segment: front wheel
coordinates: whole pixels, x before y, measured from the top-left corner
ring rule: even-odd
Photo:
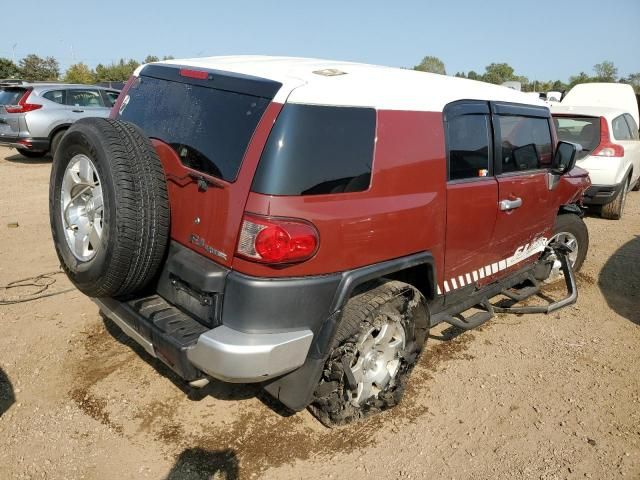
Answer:
[[[402,397],[407,379],[423,347],[428,330],[428,315],[422,296],[419,291],[410,285],[397,281],[381,280],[369,285],[367,289],[353,296],[346,305],[342,319],[338,327],[331,352],[327,361],[310,410],[324,425],[331,427],[351,422],[367,415],[396,405]]]
[[[580,270],[587,254],[589,243],[589,239],[588,230],[582,218],[574,214],[562,214],[557,217],[554,226],[552,236],[548,243],[559,243],[567,246],[572,251],[566,256],[575,273]],[[563,278],[560,261],[554,256],[552,256],[553,264],[546,283],[553,283]]]

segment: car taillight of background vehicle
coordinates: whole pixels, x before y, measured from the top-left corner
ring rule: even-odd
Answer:
[[[295,263],[304,261],[310,258],[316,253],[319,242],[319,236],[315,227],[309,223],[302,220],[284,218],[264,217],[246,213],[243,218],[242,226],[237,250],[237,254],[242,257],[256,262],[272,264]]]
[[[612,157],[624,157],[624,147],[620,145],[611,142],[611,139],[607,120],[603,117],[600,117],[600,143],[591,154],[595,156]]]
[[[42,108],[42,104],[38,104],[26,103],[32,91],[30,88],[28,91],[27,89],[16,105],[5,105],[5,108],[8,113],[24,113],[28,112]]]

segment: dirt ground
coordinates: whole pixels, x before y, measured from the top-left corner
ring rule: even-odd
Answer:
[[[0,478],[71,479],[205,479],[374,478],[487,479],[640,478],[640,192],[630,193],[625,217],[619,222],[586,218],[592,241],[579,281],[579,304],[548,316],[501,315],[481,329],[462,334],[443,328],[434,330],[400,407],[355,425],[333,430],[324,429],[307,411],[288,417],[254,387],[212,384],[203,391],[192,390],[100,316],[96,306],[71,286],[62,274],[43,278],[38,283],[55,281],[44,293],[63,293],[26,303],[1,305],[2,300],[21,298],[39,289],[31,286],[0,291]],[[51,242],[48,217],[48,184],[51,160],[33,161],[0,147],[0,285],[57,270],[58,264]]]

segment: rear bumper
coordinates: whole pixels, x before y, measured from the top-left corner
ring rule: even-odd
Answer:
[[[39,151],[48,151],[50,147],[49,140],[47,139],[26,137],[14,136],[0,135],[0,146],[6,146],[24,150]]]
[[[134,340],[150,355],[160,359],[188,382],[200,378],[205,374],[224,381],[244,383],[259,382],[281,375],[301,366],[306,359],[313,336],[311,329],[279,333],[244,333],[222,325],[209,330],[196,324],[180,311],[156,296],[140,300],[123,302],[108,298],[92,298],[104,314],[120,327],[124,333]],[[172,327],[182,330],[190,330],[187,336],[177,336]],[[189,336],[197,341],[189,341]]]
[[[583,203],[587,205],[605,205],[614,201],[617,197],[625,185],[625,182],[615,185],[593,185],[584,192]]]

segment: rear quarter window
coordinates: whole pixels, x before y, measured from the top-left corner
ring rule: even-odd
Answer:
[[[376,123],[376,110],[371,108],[341,107],[294,104],[285,104],[270,134],[255,175],[252,190],[258,193],[274,195],[312,195],[366,191],[370,185]]]

